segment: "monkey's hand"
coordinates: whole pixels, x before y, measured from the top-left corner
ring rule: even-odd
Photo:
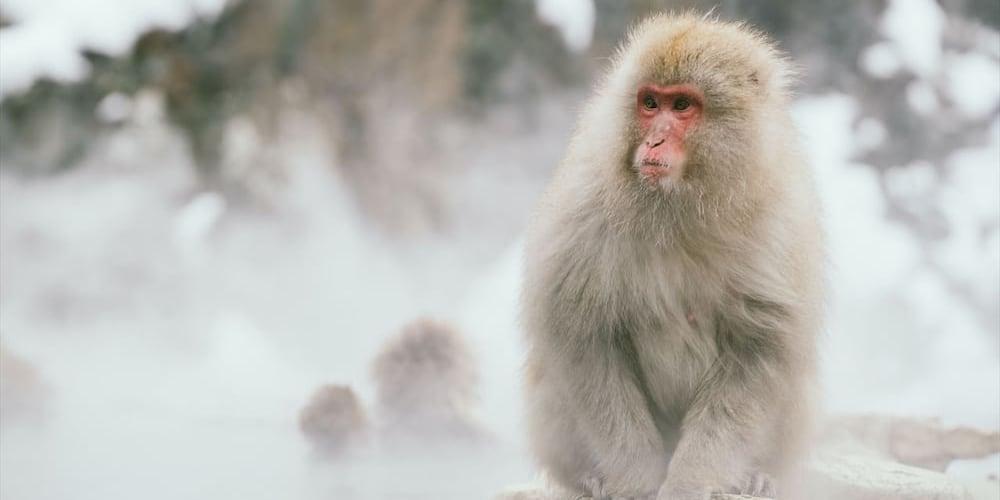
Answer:
[[[757,472],[749,475],[743,487],[735,489],[730,493],[742,495],[749,495],[755,497],[765,497],[770,498],[776,496],[776,489],[773,480],[768,474]]]
[[[655,500],[656,494],[651,493],[635,496],[620,496],[607,494],[604,490],[603,481],[596,479],[586,481],[585,487],[592,491],[589,495],[585,494],[575,497],[574,500]]]

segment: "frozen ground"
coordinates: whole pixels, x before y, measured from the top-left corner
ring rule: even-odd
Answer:
[[[124,54],[140,34],[151,28],[180,29],[199,16],[210,16],[218,13],[225,4],[224,0],[180,0],[174,1],[152,0],[89,0],[84,2],[71,0],[48,0],[40,2],[29,0],[3,0],[0,4],[5,15],[17,21],[15,25],[5,28],[0,34],[0,62],[4,69],[0,76],[0,98],[26,90],[37,77],[47,77],[60,81],[76,81],[86,75],[90,68],[78,49],[85,48],[112,55]]]

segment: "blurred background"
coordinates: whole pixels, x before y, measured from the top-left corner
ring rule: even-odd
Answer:
[[[994,0],[733,1],[569,0],[0,0],[0,497],[7,499],[329,499],[485,499],[507,484],[530,481],[535,472],[522,435],[519,366],[522,346],[517,317],[521,238],[534,204],[562,153],[588,91],[629,25],[651,11],[690,8],[751,22],[775,37],[802,69],[794,111],[823,196],[830,247],[832,297],[823,345],[823,403],[830,413],[940,417],[946,423],[1000,430],[1000,4]],[[463,379],[425,388],[454,404],[480,437],[457,451],[418,446],[403,451],[385,446],[386,384],[408,383],[372,367],[385,342],[421,316],[450,333],[446,373]],[[320,457],[299,413],[322,384],[350,385],[358,425],[376,435],[346,455]],[[950,474],[1000,474],[997,457],[953,466]]]

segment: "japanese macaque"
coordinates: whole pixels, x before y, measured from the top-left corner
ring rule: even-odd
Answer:
[[[702,500],[719,491],[795,498],[793,479],[809,432],[817,334],[822,314],[824,258],[816,197],[809,169],[800,154],[789,112],[789,66],[767,38],[743,25],[687,15],[657,15],[636,26],[615,58],[610,72],[585,109],[567,153],[544,196],[528,237],[522,316],[528,339],[526,388],[531,444],[548,477],[584,497]]]
[[[377,388],[377,404],[380,432],[384,443],[389,445],[430,443],[443,445],[477,442],[486,435],[472,413],[477,399],[475,389],[478,379],[474,359],[460,334],[445,324],[426,319],[418,319],[404,327],[401,333],[387,342],[373,362],[373,373]]]
[[[0,341],[0,425],[5,425],[12,422],[27,423],[40,423],[46,415],[51,388],[34,364],[7,349],[4,344]]]
[[[299,414],[299,427],[320,457],[332,457],[342,454],[366,441],[368,433],[368,418],[359,400],[352,389],[347,386],[330,384],[320,387]]]

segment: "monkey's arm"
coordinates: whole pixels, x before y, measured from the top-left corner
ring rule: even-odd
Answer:
[[[716,316],[716,340],[719,356],[708,377],[701,385],[684,420],[681,439],[671,460],[667,478],[659,494],[659,500],[682,500],[707,498],[710,492],[742,490],[755,474],[767,471],[781,460],[783,441],[797,441],[798,429],[785,423],[799,421],[797,404],[802,404],[803,374],[803,353],[797,352],[796,337],[805,333],[798,331],[792,308],[781,303],[743,295],[736,298]]]
[[[555,356],[542,356],[537,359],[548,359],[533,391],[537,415],[533,422],[538,427],[536,440],[543,458],[555,474],[562,477],[566,485],[575,485],[580,490],[601,498],[605,492],[627,493],[636,495],[654,493],[665,477],[667,454],[642,392],[616,349],[575,349],[570,360],[560,360],[565,366],[554,365]],[[561,395],[572,394],[572,398],[560,401]]]

